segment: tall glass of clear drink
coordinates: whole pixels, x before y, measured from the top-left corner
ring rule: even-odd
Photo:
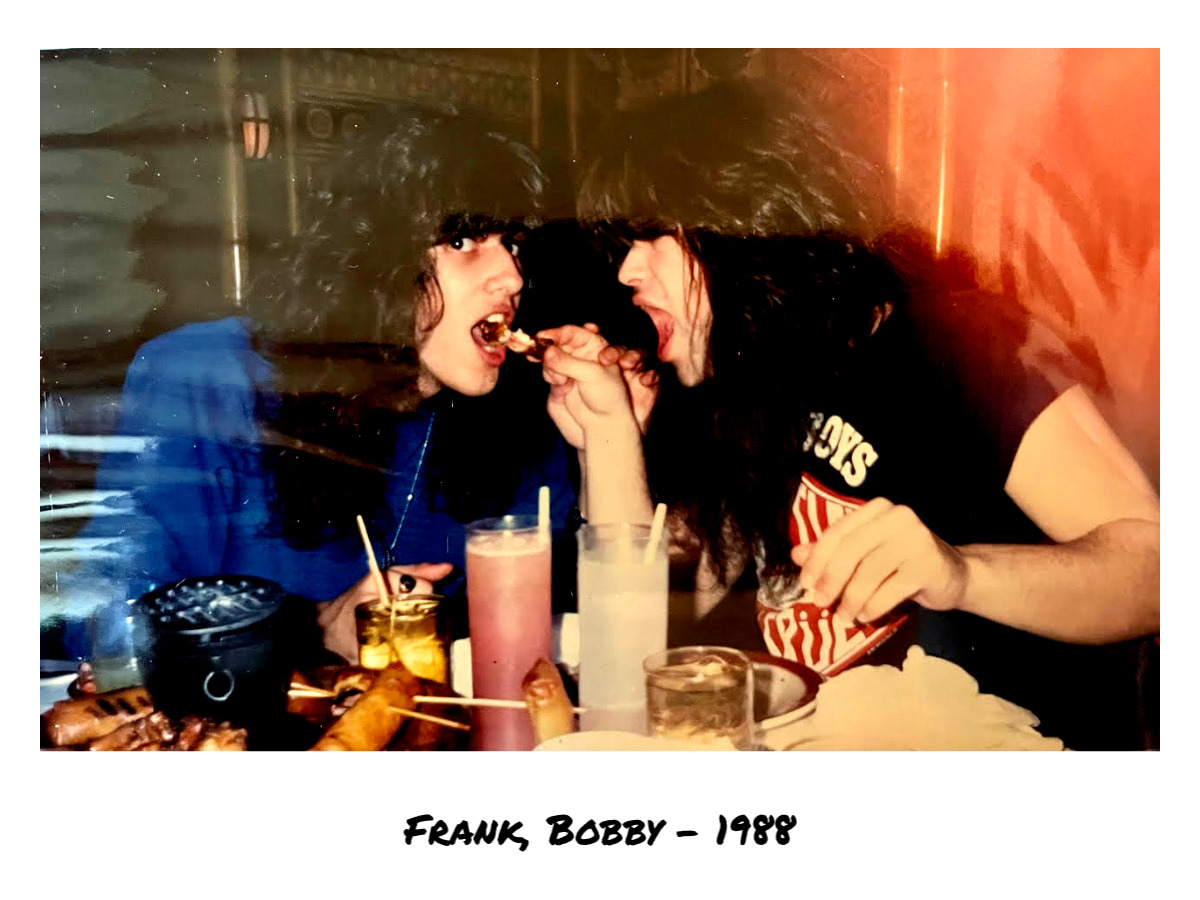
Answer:
[[[709,744],[715,748],[752,749],[754,741],[754,726],[752,712],[753,686],[753,669],[747,655],[735,649],[709,646],[692,646],[669,649],[646,658],[644,664],[647,701],[647,724],[650,735],[669,739]]]
[[[578,599],[580,642],[580,704],[588,711],[581,715],[582,730],[613,730],[645,733],[646,721],[644,680],[642,663],[646,656],[666,648],[668,597],[668,560],[665,539],[660,539],[649,560],[645,560],[651,526],[626,524],[583,525],[578,532]]]
[[[535,516],[508,516],[472,522],[466,529],[466,568],[473,695],[477,697],[523,700],[521,680],[539,657],[552,658],[551,607],[551,534],[540,530]],[[526,709],[476,708],[473,712],[472,745],[477,750],[530,750],[534,745],[534,732]]]

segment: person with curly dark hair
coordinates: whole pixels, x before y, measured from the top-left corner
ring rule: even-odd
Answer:
[[[484,516],[536,513],[538,487],[551,487],[553,524],[561,533],[576,499],[561,442],[543,413],[544,389],[524,361],[506,372],[506,350],[484,338],[483,323],[492,316],[512,325],[524,285],[518,249],[539,215],[545,178],[530,150],[473,119],[453,112],[384,107],[355,139],[312,197],[301,228],[252,286],[245,316],[191,324],[147,342],[129,368],[122,403],[121,433],[153,438],[131,464],[106,464],[97,482],[101,488],[134,481],[132,519],[124,517],[110,557],[88,567],[80,586],[121,600],[185,576],[231,573],[264,576],[317,601],[327,648],[354,659],[353,608],[375,594],[355,518],[360,513],[391,583],[454,592],[462,585],[452,569],[463,566],[464,523]]]
[[[1080,387],[1060,391],[1018,356],[1026,325],[1013,301],[977,291],[968,271],[949,269],[918,233],[885,227],[868,203],[882,178],[835,144],[833,132],[794,106],[785,112],[745,85],[724,84],[698,94],[675,97],[619,119],[591,158],[579,197],[580,214],[627,247],[617,275],[657,326],[657,355],[679,382],[670,392],[639,371],[639,361],[589,329],[559,329],[544,362],[552,416],[589,462],[600,441],[624,463],[585,483],[589,506],[602,496],[608,517],[645,518],[653,498],[671,502],[701,546],[719,592],[751,564],[757,571],[757,619],[768,650],[833,675],[881,647],[892,653],[908,640],[964,666],[989,691],[1034,710],[1046,730],[1074,747],[1135,745],[1141,734],[1114,726],[1113,706],[1136,710],[1136,688],[1123,655],[1130,642],[1158,630],[1158,501],[1154,489]]]

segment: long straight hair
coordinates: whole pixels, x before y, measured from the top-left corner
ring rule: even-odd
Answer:
[[[886,172],[841,145],[832,127],[793,97],[738,81],[724,81],[695,94],[677,96],[616,117],[593,142],[578,196],[578,212],[617,260],[632,240],[674,235],[689,257],[689,293],[705,290],[713,307],[705,383],[685,390],[666,377],[645,443],[651,487],[657,497],[680,507],[724,578],[729,565],[761,546],[770,567],[787,568],[786,512],[808,423],[808,391],[870,334],[877,306],[902,302],[902,290],[863,242],[889,222]]]

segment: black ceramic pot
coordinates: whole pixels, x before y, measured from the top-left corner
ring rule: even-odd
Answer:
[[[148,645],[144,648],[141,669],[156,706],[174,719],[192,713],[247,727],[270,727],[286,712],[287,690],[293,669],[303,667],[315,644],[320,646],[312,601],[289,594],[275,582],[250,576],[213,576],[187,579],[149,591],[134,604],[144,622]]]

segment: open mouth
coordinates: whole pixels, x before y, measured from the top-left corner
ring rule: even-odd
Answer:
[[[472,338],[482,347],[502,347],[505,343],[510,334],[507,318],[501,313],[494,313],[475,323],[471,329]]]
[[[484,360],[488,365],[499,366],[503,363],[506,355],[505,345],[503,341],[508,335],[507,318],[501,313],[495,313],[475,323],[470,330],[471,336]]]
[[[674,330],[674,322],[669,313],[655,306],[637,303],[635,298],[635,304],[651,318],[658,335],[657,355],[660,360],[667,361],[665,354]]]
[[[500,346],[505,343],[510,334],[507,317],[502,313],[494,313],[474,324],[472,328],[472,334],[478,343],[485,346]]]

